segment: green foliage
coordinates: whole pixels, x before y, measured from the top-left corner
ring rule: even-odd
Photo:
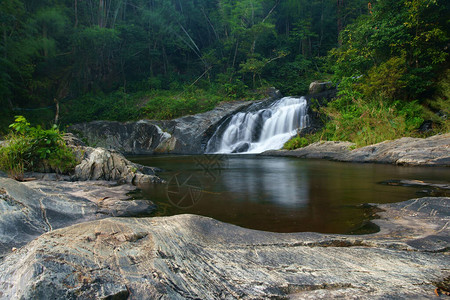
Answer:
[[[334,70],[337,78],[356,76],[368,74],[367,85],[370,79],[376,80],[374,86],[380,85],[388,97],[400,97],[405,100],[409,100],[432,93],[439,73],[445,65],[448,54],[445,47],[449,39],[446,29],[448,10],[443,2],[438,0],[415,0],[411,1],[403,0],[381,0],[374,3],[372,13],[361,18],[341,32],[342,46],[330,52],[330,57],[334,64]],[[382,76],[390,76],[383,80]],[[371,92],[369,88],[366,92]]]
[[[310,142],[304,137],[297,136],[291,139],[287,142],[285,144],[283,147],[284,149],[289,150],[293,150],[304,147],[310,144]]]
[[[429,109],[426,116],[428,120],[432,120],[436,125],[434,129],[430,134],[445,133],[450,132],[450,70],[447,70],[442,76],[439,81],[437,85],[437,92],[433,98],[426,101],[426,105]]]
[[[295,136],[290,139],[289,141],[284,144],[283,149],[290,150],[294,150],[296,149],[305,147],[311,144],[319,141],[323,139],[323,131],[319,131],[314,133],[301,135],[300,132]]]
[[[142,93],[132,94],[125,93],[121,90],[108,94],[99,93],[95,94],[87,94],[62,105],[61,112],[61,121],[67,124],[71,124],[96,120],[109,120],[122,121],[135,120],[139,118],[139,110],[138,106],[139,102],[139,96],[142,96]]]
[[[403,93],[404,95],[406,86],[405,79],[406,68],[405,59],[400,57],[393,57],[378,66],[371,67],[360,86],[360,89],[365,97],[369,97],[378,96],[382,98],[393,99],[401,99]]]
[[[380,0],[375,2],[369,14],[360,17],[355,23],[348,26],[340,33],[341,47],[331,50],[328,57],[332,65],[336,82],[340,82],[338,88],[338,98],[320,111],[327,117],[324,128],[320,134],[320,139],[329,140],[343,140],[355,142],[358,147],[404,136],[420,136],[417,130],[424,120],[432,120],[437,125],[433,133],[448,131],[448,123],[436,114],[446,115],[448,104],[448,76],[443,76],[439,84],[439,77],[446,68],[447,53],[445,46],[448,40],[448,31],[445,31],[447,19],[448,6],[438,0]],[[424,100],[432,94],[434,100]]]
[[[295,60],[288,62],[284,63],[280,66],[275,65],[273,66],[274,70],[273,71],[276,76],[275,85],[278,88],[285,94],[292,95],[304,95],[308,93],[309,83],[325,75],[320,74],[319,75],[317,71],[313,71],[315,67],[313,60],[319,61],[316,58],[308,59],[301,55],[297,55]],[[299,80],[300,77],[303,80]]]
[[[66,146],[62,138],[62,134],[55,125],[51,129],[45,130],[39,126],[35,127],[30,126],[30,123],[22,116],[17,116],[14,123],[9,126],[12,130],[8,137],[7,144],[0,149],[0,169],[7,172],[12,177],[18,180],[22,180],[24,171],[42,171],[51,170],[60,173],[67,173],[74,169],[77,162],[71,149]]]
[[[327,115],[329,119],[326,123],[321,135],[321,139],[329,140],[350,141],[356,143],[356,147],[360,147],[409,135],[416,135],[416,130],[424,120],[424,108],[416,101],[408,102],[398,101],[394,101],[375,94],[370,98],[358,92],[359,86],[354,82],[358,79],[347,78],[341,86],[336,101],[331,102],[328,107],[322,108],[322,112]]]
[[[144,100],[146,103],[142,109],[143,117],[150,119],[170,119],[180,117],[184,115],[189,115],[204,112],[213,109],[218,102],[225,100],[230,100],[211,92],[199,89],[188,87],[183,92],[163,91],[154,91],[146,95]]]
[[[233,75],[229,73],[225,73],[223,74],[218,74],[217,79],[218,93],[222,94],[226,97],[233,99],[241,99],[247,96],[248,86],[241,80],[237,78],[233,77]]]
[[[218,94],[237,99],[245,98],[251,89],[258,89],[267,85],[275,86],[285,92],[303,93],[312,77],[316,81],[323,70],[319,57],[325,56],[328,50],[337,45],[338,21],[344,26],[353,21],[357,16],[365,13],[367,1],[347,0],[338,7],[334,1],[217,0],[153,1],[131,0],[127,1],[115,0],[89,1],[39,1],[9,0],[0,2],[0,104],[10,110],[43,108],[52,105],[55,99],[62,103],[80,101],[79,106],[84,107],[88,98],[104,97],[96,95],[110,95],[121,89],[127,93],[146,92],[150,89],[165,89],[180,90],[196,81],[199,76],[211,83],[221,82],[224,86],[215,88]],[[196,83],[196,88],[207,89]]]
[[[430,113],[418,112],[415,100],[420,99],[432,112],[447,111],[448,99],[437,82],[448,66],[448,4],[443,0],[377,0],[368,11],[368,0],[325,1],[289,0],[186,0],[182,1],[104,0],[100,6],[91,1],[39,1],[9,0],[0,2],[0,86],[0,126],[5,126],[18,111],[34,124],[49,124],[55,115],[55,99],[60,103],[60,121],[67,124],[98,119],[125,121],[143,118],[166,119],[204,111],[225,100],[261,98],[267,86],[275,86],[285,94],[306,94],[310,81],[328,78],[334,72],[335,82],[339,82],[340,97],[329,109],[330,118],[350,128],[350,120],[357,123],[368,116],[404,118],[406,134],[421,119],[431,119],[443,126],[447,123]],[[337,139],[341,134],[332,121],[325,135]],[[374,112],[364,115],[361,107]]]

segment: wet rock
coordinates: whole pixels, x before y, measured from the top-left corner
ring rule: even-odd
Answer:
[[[432,120],[425,120],[420,126],[418,129],[419,132],[428,132],[432,130],[434,125],[434,124]]]
[[[396,186],[416,187],[425,188],[416,192],[417,195],[422,197],[426,196],[433,197],[450,197],[450,184],[442,183],[433,183],[425,182],[417,180],[387,180],[380,183],[382,184]]]
[[[383,184],[397,186],[402,186],[423,187],[430,187],[434,188],[450,190],[450,184],[444,183],[431,183],[418,180],[387,180],[380,183]]]
[[[91,146],[117,150],[123,153],[144,154],[153,154],[156,148],[161,145],[171,145],[168,141],[172,136],[164,131],[157,125],[147,120],[140,120],[142,121],[122,123],[113,121],[96,121],[78,124],[69,127],[69,130],[77,136],[88,142]]]
[[[136,122],[130,122],[124,123],[105,121],[97,121],[73,125],[69,129],[71,132],[84,139],[91,145],[108,149],[114,149],[125,154],[143,154],[166,153],[191,154],[198,154],[203,153],[207,142],[219,124],[230,115],[252,104],[252,102],[246,101],[234,101],[220,103],[214,110],[199,114],[185,116],[174,120],[160,121],[143,120]],[[278,90],[274,90],[269,93],[269,99],[279,99],[281,95]]]
[[[376,221],[381,229],[378,234],[356,236],[298,233],[283,234],[249,230],[203,217],[191,215],[180,215],[171,217],[134,219],[112,218],[80,224],[47,233],[6,257],[0,264],[0,280],[1,298],[14,299],[18,298],[37,299],[129,297],[128,299],[265,299],[273,298],[316,299],[344,298],[349,299],[391,299],[406,298],[435,299],[433,282],[439,282],[448,276],[449,234],[448,230],[450,198],[423,198],[400,203],[380,206],[385,210]]]
[[[20,247],[43,233],[74,224],[111,216],[123,216],[138,215],[151,212],[154,206],[150,201],[141,200],[137,201],[125,201],[129,198],[126,194],[136,188],[128,184],[119,186],[114,182],[100,181],[81,182],[51,181],[33,181],[22,183],[6,178],[0,178],[0,257],[15,247]]]
[[[77,147],[75,149],[76,154],[82,162],[75,167],[75,172],[72,179],[84,181],[89,180],[106,180],[117,181],[120,183],[128,183],[137,185],[144,183],[161,183],[164,181],[156,175],[157,169],[136,164],[129,161],[121,154],[113,150],[108,150],[103,148]]]
[[[240,144],[231,152],[234,153],[240,153],[245,152],[249,149],[250,145],[249,143],[245,143],[245,142]]]
[[[273,150],[264,152],[262,155],[280,156],[288,156],[304,158],[322,158],[339,161],[352,162],[362,162],[385,163],[414,166],[414,165],[435,166],[450,166],[450,133],[438,135],[423,139],[406,137],[391,141],[386,141],[376,144],[352,150],[354,144],[347,142],[318,142],[305,147],[290,151],[286,150]]]
[[[305,158],[316,158],[338,160],[338,158],[344,154],[349,152],[354,143],[346,142],[326,141],[324,142],[320,142],[314,143],[305,147],[294,150],[270,150],[262,153],[261,155],[278,156],[283,156]]]

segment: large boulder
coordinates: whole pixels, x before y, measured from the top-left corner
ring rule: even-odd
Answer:
[[[377,235],[351,236],[304,233],[283,234],[249,230],[203,217],[191,215],[180,215],[171,217],[134,219],[112,218],[80,224],[47,233],[6,257],[0,264],[0,286],[2,299],[283,299],[332,299],[435,299],[433,282],[439,281],[449,275],[448,266],[450,198],[421,198],[398,204],[381,206],[385,211],[377,222],[382,229]]]
[[[72,179],[84,181],[87,180],[104,180],[117,181],[120,183],[128,183],[136,185],[147,183],[160,183],[165,182],[157,176],[156,172],[158,169],[137,164],[129,161],[121,154],[114,150],[109,150],[102,148],[80,147],[75,147],[76,155],[80,158],[81,162],[75,167],[75,171]]]
[[[149,213],[155,209],[154,204],[146,200],[132,201],[128,199],[127,193],[134,191],[135,187],[128,185],[117,186],[115,182],[98,181],[82,182],[46,181],[39,180],[22,183],[0,176],[0,257],[15,247],[20,247],[43,233],[77,223],[98,219],[110,216],[122,216],[139,215],[145,213]]]
[[[311,82],[309,88],[309,94],[318,94],[335,88],[335,85],[330,81],[325,82],[317,81],[313,81],[315,82]]]
[[[163,130],[153,122],[146,120],[139,120],[141,121],[124,123],[113,121],[95,121],[87,123],[83,123],[74,125],[69,128],[70,131],[87,142],[90,146],[101,147],[107,149],[113,149],[126,154],[153,154],[156,149],[161,149],[161,153],[165,149],[171,149],[171,135]]]
[[[305,147],[294,150],[272,150],[262,153],[262,155],[279,156],[289,156],[303,158],[321,158],[345,162],[384,163],[414,166],[414,165],[433,166],[450,166],[450,133],[437,135],[427,138],[414,138],[406,137],[391,141],[386,141],[376,144],[356,149],[353,149],[355,145],[349,142],[340,142],[330,141],[314,143]]]

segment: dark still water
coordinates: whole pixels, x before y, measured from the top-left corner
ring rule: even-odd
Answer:
[[[436,183],[450,182],[450,170],[446,168],[414,167],[401,167],[377,164],[357,164],[333,162],[322,160],[310,160],[276,157],[260,157],[248,155],[231,155],[229,156],[140,156],[128,157],[134,162],[163,169],[159,176],[168,181],[168,185],[155,185],[141,186],[144,197],[153,201],[159,208],[153,216],[167,216],[186,213],[207,216],[222,221],[248,228],[276,232],[296,232],[309,231],[327,233],[364,233],[376,230],[368,221],[373,213],[372,209],[362,205],[368,203],[387,203],[403,201],[421,196],[419,192],[425,188],[383,185],[379,182],[390,180],[412,179]]]

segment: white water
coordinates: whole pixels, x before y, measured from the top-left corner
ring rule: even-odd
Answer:
[[[207,153],[260,153],[267,150],[280,149],[292,136],[296,134],[298,129],[306,127],[308,122],[307,109],[307,100],[303,97],[299,98],[285,97],[273,103],[268,107],[257,111],[236,113],[230,120],[217,128],[216,132],[208,142],[206,150]],[[228,126],[223,129],[222,126]]]

